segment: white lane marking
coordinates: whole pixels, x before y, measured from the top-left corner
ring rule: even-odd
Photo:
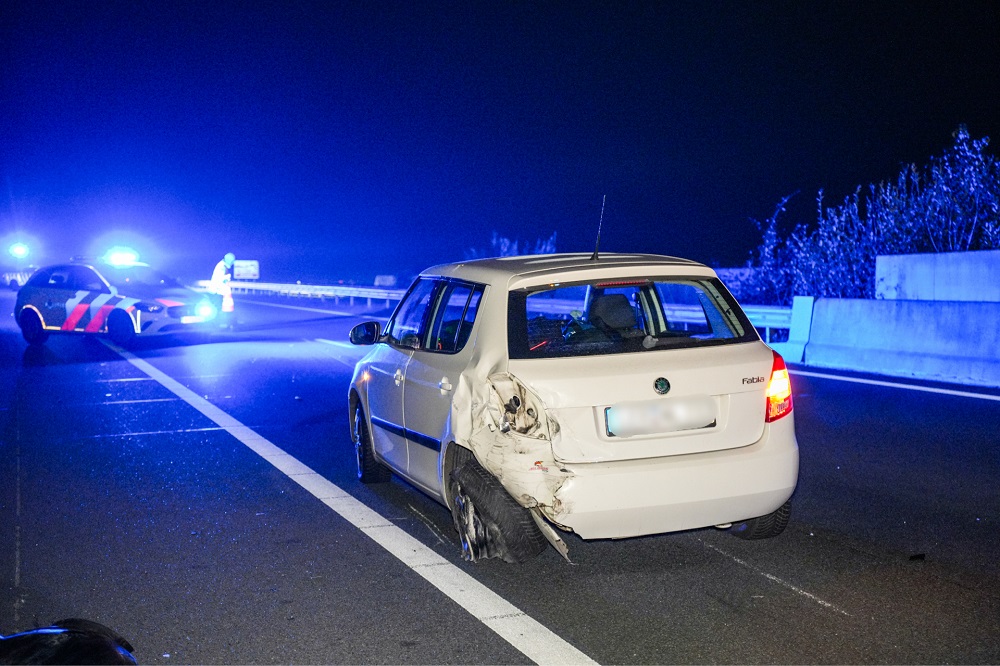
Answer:
[[[355,352],[356,348],[353,344],[323,339],[315,339],[311,341],[322,343],[339,349],[343,351],[351,350]],[[334,354],[333,359],[347,367],[353,370],[356,364],[356,360],[346,360]],[[360,359],[363,353],[357,357]]]
[[[124,382],[147,381],[156,381],[149,377],[137,377],[133,378],[126,378],[104,379],[95,380],[94,383],[115,383]]]
[[[225,428],[217,427],[208,427],[204,428],[196,428],[178,429],[158,431],[138,431],[122,433],[106,434],[102,434],[79,437],[78,439],[95,439],[108,438],[131,437],[162,435],[166,435],[182,433],[207,432],[225,430]]]
[[[240,303],[249,303],[262,306],[298,310],[340,316],[357,316],[356,313],[301,306],[278,304],[240,299]]]
[[[14,538],[14,559],[13,586],[14,594],[13,617],[13,627],[18,626],[20,608],[23,603],[20,587],[21,571],[21,526],[20,522],[22,510],[21,493],[21,478],[22,474],[21,461],[21,440],[19,432],[16,440],[15,457],[16,461],[15,472],[15,515]]]
[[[776,576],[760,569],[745,561],[711,544],[703,542],[706,547],[730,559],[740,565],[749,569],[755,573],[792,591],[799,595],[812,601],[823,607],[841,614],[848,617],[852,617],[851,614],[811,593],[804,590],[795,585]]]
[[[344,349],[357,349],[357,347],[349,342],[328,340],[329,339],[315,339],[315,341],[326,344],[332,346]]]
[[[178,398],[160,398],[158,399],[148,399],[126,400],[108,401],[93,403],[82,403],[86,405],[113,405],[136,404],[148,403],[165,402],[176,402]]]
[[[995,401],[1000,401],[1000,396],[980,393],[922,386],[886,381],[848,377],[814,372],[795,370],[790,370],[790,374],[826,379],[863,384],[933,393]]]
[[[414,538],[382,516],[251,429],[147,362],[107,341],[102,342],[236,438],[345,519],[450,598],[534,662],[540,664],[595,664],[593,660],[540,623]]]

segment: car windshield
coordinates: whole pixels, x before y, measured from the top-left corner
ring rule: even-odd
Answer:
[[[605,280],[522,289],[510,292],[508,318],[509,354],[511,358],[544,358],[643,352],[745,342],[759,339],[755,330],[724,285],[716,278],[693,277],[659,278]]]
[[[131,265],[127,266],[106,266],[101,268],[101,273],[110,284],[120,289],[140,287],[159,288],[175,288],[181,286],[175,279],[155,270],[148,266],[138,265]]]

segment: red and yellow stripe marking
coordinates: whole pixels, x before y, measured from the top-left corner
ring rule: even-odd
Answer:
[[[90,307],[90,302],[86,303],[80,303],[75,306],[61,326],[61,330],[66,331],[70,331],[75,330],[76,326],[82,318],[88,311]]]

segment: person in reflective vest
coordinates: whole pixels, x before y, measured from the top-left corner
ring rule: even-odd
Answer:
[[[233,277],[233,268],[235,261],[235,255],[230,252],[225,254],[224,258],[216,264],[212,274],[211,283],[212,291],[222,297],[221,311],[224,324],[231,326],[235,309],[235,305],[230,284]]]

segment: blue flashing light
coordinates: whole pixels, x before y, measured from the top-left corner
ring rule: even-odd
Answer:
[[[217,313],[216,309],[213,304],[207,301],[202,301],[197,305],[196,314],[206,320],[214,319]]]
[[[194,314],[190,315],[181,316],[181,323],[186,324],[202,323],[213,320],[217,315],[217,310],[213,304],[207,300],[201,300],[195,305]]]
[[[24,243],[20,242],[16,242],[9,246],[8,250],[10,255],[19,260],[24,259],[30,254],[30,248]]]
[[[108,250],[102,257],[102,261],[110,265],[119,267],[134,265],[138,263],[139,255],[134,249],[124,246],[115,246]]]

